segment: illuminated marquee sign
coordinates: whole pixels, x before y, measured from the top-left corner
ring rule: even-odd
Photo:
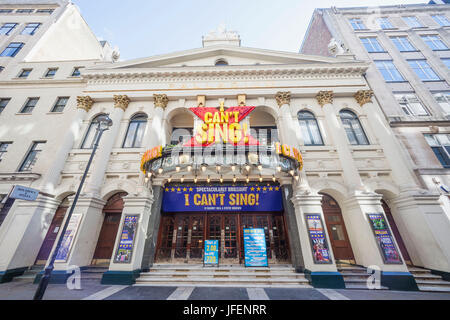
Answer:
[[[162,157],[163,148],[162,146],[158,146],[145,152],[141,160],[141,171],[145,172],[146,171],[144,167],[146,163],[147,163],[155,159]]]
[[[191,108],[190,110],[204,122],[204,123],[196,128],[195,136],[184,146],[187,147],[196,147],[207,146],[215,143],[219,144],[220,143],[238,145],[259,145],[258,141],[250,135],[247,123],[241,124],[242,120],[246,118],[256,107],[240,106],[232,107],[225,109],[223,103],[221,103],[220,109],[203,107]]]

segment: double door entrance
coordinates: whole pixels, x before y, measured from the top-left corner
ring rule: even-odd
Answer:
[[[156,262],[202,264],[203,258],[204,240],[219,240],[219,256],[221,264],[244,264],[243,228],[263,228],[265,232],[267,252],[269,263],[274,264],[289,263],[289,247],[283,213],[200,213],[187,214],[163,214],[161,219],[156,256]]]

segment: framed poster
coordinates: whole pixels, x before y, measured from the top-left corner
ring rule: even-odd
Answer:
[[[324,229],[322,220],[320,214],[306,214],[306,223],[310,240],[312,250],[313,258],[315,264],[332,264],[332,260],[330,254],[328,243]]]
[[[204,257],[204,265],[219,265],[219,240],[205,240]]]
[[[263,228],[244,228],[244,249],[245,263],[245,267],[268,267],[267,248],[266,246],[265,231]]]
[[[372,229],[379,249],[383,258],[385,264],[403,264],[401,256],[396,246],[390,230],[384,215],[380,213],[374,214],[368,214],[368,220]]]
[[[63,263],[67,262],[73,243],[75,238],[82,218],[82,214],[74,214],[71,218],[65,233],[60,247],[57,254],[55,261],[57,263]]]
[[[132,256],[134,245],[135,236],[139,219],[139,215],[125,215],[121,233],[121,237],[118,246],[115,256],[114,261],[116,263],[131,263]]]

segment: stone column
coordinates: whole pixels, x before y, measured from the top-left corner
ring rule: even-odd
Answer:
[[[60,177],[66,163],[69,152],[73,149],[74,141],[78,137],[82,123],[94,103],[91,97],[87,96],[77,96],[77,112],[74,119],[73,119],[69,129],[66,134],[59,150],[55,156],[49,170],[45,175],[41,184],[40,190],[46,193],[53,194],[59,182]]]
[[[317,94],[316,98],[319,104],[323,108],[325,115],[326,123],[330,134],[333,138],[344,174],[344,180],[351,191],[363,191],[363,184],[361,178],[354,162],[350,148],[348,139],[339,117],[336,113],[335,107],[333,105],[333,97],[334,95],[332,91],[321,91]]]
[[[164,112],[167,107],[169,101],[167,95],[163,94],[154,94],[154,113],[152,119],[152,123],[144,142],[144,146],[148,149],[161,145],[165,145],[165,129],[163,124],[164,116]]]
[[[112,149],[119,133],[120,125],[123,115],[129,104],[130,100],[126,95],[114,95],[114,110],[110,115],[113,124],[108,131],[106,131],[100,141],[97,153],[95,157],[88,185],[86,191],[92,196],[99,197],[110,157]]]

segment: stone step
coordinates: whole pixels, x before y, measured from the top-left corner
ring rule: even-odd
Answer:
[[[440,286],[449,287],[450,289],[450,282],[440,279],[438,280],[416,280],[416,282],[418,285],[429,286]]]
[[[242,266],[232,266],[234,267],[221,266],[217,268],[215,267],[206,267],[195,265],[190,266],[184,265],[179,265],[175,266],[171,265],[172,266],[152,266],[151,270],[177,270],[190,271],[201,270],[207,272],[211,272],[219,270],[220,272],[235,271],[248,271],[246,272],[254,271],[258,272],[273,271],[284,271],[282,272],[288,271],[295,272],[295,268],[289,267],[274,267],[250,268],[246,268]]]
[[[269,273],[261,273],[233,272],[218,272],[214,273],[192,272],[149,272],[147,273],[141,273],[141,277],[194,277],[217,278],[221,278],[244,277],[250,279],[261,279],[274,278],[279,277],[283,278],[304,279],[304,274],[288,273],[275,272]]]
[[[156,282],[158,283],[150,282],[144,282],[140,283],[138,282],[132,286],[146,286],[169,287],[175,287],[173,286],[180,287],[224,287],[237,288],[235,287],[244,288],[304,288],[314,288],[308,284],[295,284],[297,283],[291,284],[287,283],[279,284],[270,284],[248,283],[250,284],[242,283],[217,283],[219,282],[205,283],[187,282],[183,283],[165,282]]]
[[[418,286],[420,290],[420,291],[437,292],[449,292],[450,294],[450,287],[446,287],[442,286],[443,287],[433,286],[424,286],[420,285]]]

